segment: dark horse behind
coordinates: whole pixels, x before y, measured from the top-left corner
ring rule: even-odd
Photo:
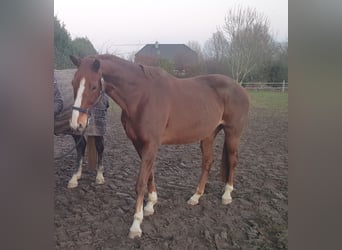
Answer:
[[[157,196],[153,165],[159,147],[163,144],[183,144],[195,142],[200,142],[202,157],[202,170],[200,180],[195,192],[188,202],[192,205],[198,204],[200,198],[203,194],[213,160],[213,142],[218,132],[223,129],[225,136],[223,148],[221,174],[226,187],[222,197],[223,204],[228,204],[232,202],[232,198],[234,170],[238,160],[238,148],[242,132],[248,118],[249,104],[249,98],[245,90],[232,79],[223,75],[206,75],[182,79],[178,79],[159,68],[136,64],[111,55],[97,55],[81,59],[71,56],[71,60],[78,67],[72,83],[77,97],[74,105],[85,111],[97,101],[102,88],[122,108],[121,121],[127,135],[135,147],[141,159],[139,175],[136,184],[137,201],[135,209],[134,220],[129,233],[129,238],[140,237],[142,232],[140,227],[143,217],[154,213],[153,207],[157,201]],[[86,125],[87,113],[83,112],[73,117],[71,126],[82,131]],[[147,203],[143,210],[143,201],[146,188],[148,193]]]
[[[95,106],[91,108],[91,116],[89,120],[88,128],[83,133],[70,129],[70,121],[72,117],[72,106],[74,102],[74,96],[73,89],[71,85],[71,81],[74,71],[69,71],[65,72],[63,69],[63,74],[58,71],[54,72],[56,76],[57,74],[58,82],[55,78],[55,102],[61,102],[62,109],[54,116],[54,131],[55,135],[71,135],[75,141],[76,153],[76,160],[74,166],[75,169],[73,174],[68,183],[68,188],[74,188],[78,186],[78,180],[81,178],[83,165],[87,148],[87,154],[88,166],[91,171],[97,169],[96,182],[98,184],[102,184],[105,182],[103,174],[104,172],[104,167],[102,163],[104,148],[104,136],[106,129],[106,111],[109,105],[107,97],[104,94]]]

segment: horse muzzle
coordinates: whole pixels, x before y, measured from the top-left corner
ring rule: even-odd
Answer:
[[[73,108],[72,117],[70,121],[70,127],[74,130],[79,132],[83,132],[87,127],[88,126],[90,113],[88,112],[82,112],[78,110]]]

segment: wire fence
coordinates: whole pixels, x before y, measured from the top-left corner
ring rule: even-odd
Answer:
[[[284,82],[252,82],[242,83],[242,87],[243,85],[246,89],[253,90],[263,90],[276,91],[287,92],[288,90],[288,82],[282,81]]]

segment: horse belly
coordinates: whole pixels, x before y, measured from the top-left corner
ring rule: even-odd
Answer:
[[[212,134],[219,125],[220,125],[222,116],[217,115],[210,117],[197,117],[190,120],[186,119],[174,121],[170,120],[164,132],[162,137],[161,144],[184,144],[198,142]]]

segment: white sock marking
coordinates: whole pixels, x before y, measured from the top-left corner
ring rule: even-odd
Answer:
[[[142,224],[143,218],[143,210],[141,207],[141,211],[137,213],[134,214],[134,220],[132,225],[130,229],[131,232],[137,233],[141,233],[142,231],[140,227],[141,222]]]
[[[144,207],[144,211],[146,216],[151,215],[154,213],[154,208],[153,208],[154,206],[157,202],[157,193],[154,191],[150,193],[148,193],[148,200],[146,206]]]
[[[74,188],[78,186],[78,181],[81,177],[82,171],[82,165],[83,161],[81,158],[80,165],[78,171],[74,174],[73,175],[71,179],[69,180],[68,184],[68,188]]]
[[[225,189],[225,191],[223,195],[222,196],[222,201],[224,204],[228,204],[232,202],[231,192],[233,191],[233,186],[231,186],[228,184],[226,184]]]
[[[199,199],[202,195],[196,193],[188,200],[188,204],[193,205],[195,205],[199,203]]]
[[[97,184],[104,184],[105,182],[103,174],[103,171],[101,170],[97,170],[96,183]]]

